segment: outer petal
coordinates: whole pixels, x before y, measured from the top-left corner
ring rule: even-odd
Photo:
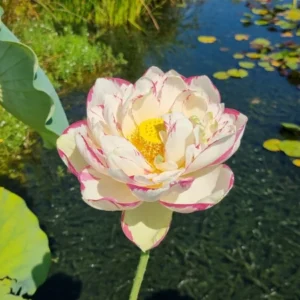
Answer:
[[[75,140],[75,136],[79,133],[86,134],[87,130],[87,125],[86,121],[79,121],[69,126],[57,140],[57,146],[59,155],[68,168],[73,174],[77,176],[77,175],[82,169],[88,165],[88,164],[84,159],[80,153],[76,145]]]
[[[227,113],[231,115],[235,115],[236,121],[235,125],[237,129],[236,130],[235,140],[233,146],[225,152],[225,153],[212,163],[212,165],[220,164],[224,162],[230,158],[238,149],[240,145],[241,141],[241,139],[245,130],[245,128],[248,118],[244,115],[237,111],[233,109],[225,109],[225,113]]]
[[[221,201],[225,197],[232,187],[234,182],[234,174],[228,166],[224,165],[220,165],[218,166],[209,168],[190,174],[195,177],[195,178],[190,187],[187,189],[177,185],[172,188],[169,193],[162,196],[160,203],[171,210],[182,213],[190,213],[195,211],[208,209]]]
[[[152,203],[144,203],[134,210],[130,210],[123,212],[121,220],[122,229],[127,238],[139,247],[142,251],[146,251],[159,245],[166,235],[169,229],[172,217],[172,212],[161,205],[157,202]]]
[[[190,77],[186,79],[186,83],[189,84],[190,89],[195,91],[199,91],[203,90],[208,94],[210,102],[219,103],[221,102],[221,98],[219,92],[210,79],[206,76],[193,76],[195,77]]]
[[[125,184],[115,181],[111,178],[104,175],[101,175],[91,168],[86,168],[79,174],[78,178],[81,184],[81,191],[83,199],[85,202],[94,208],[101,210],[111,211],[132,209],[137,207],[142,202],[133,196],[130,191]]]
[[[150,67],[144,74],[143,77],[149,78],[152,82],[156,82],[160,77],[164,75],[164,72],[162,70],[155,66]]]
[[[115,95],[122,96],[127,86],[131,85],[132,84],[124,80],[116,78],[98,78],[93,86],[90,91],[87,98],[87,106],[88,108],[96,105],[103,105],[104,97],[106,95]]]

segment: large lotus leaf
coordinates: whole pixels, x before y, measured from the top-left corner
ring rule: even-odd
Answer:
[[[18,40],[1,21],[1,16],[3,12],[0,6],[0,104],[9,112],[17,118],[34,129],[42,136],[45,146],[49,148],[54,147],[57,138],[68,125],[67,119],[58,96],[54,88],[48,78],[38,64],[37,58],[34,52],[28,47],[18,41]]]
[[[36,291],[37,287],[45,281],[49,270],[51,260],[47,237],[44,232],[40,229],[38,221],[36,217],[27,207],[24,201],[17,195],[1,187],[0,188],[0,267],[0,279],[11,278],[15,280],[12,285],[12,292],[17,293],[20,289],[20,295],[28,294],[31,295]]]
[[[25,299],[21,297],[16,295],[11,294],[12,285],[13,281],[7,278],[6,279],[0,280],[0,299],[3,300],[18,300]]]

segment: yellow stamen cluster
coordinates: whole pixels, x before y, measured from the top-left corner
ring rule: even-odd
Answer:
[[[165,131],[165,127],[164,122],[161,118],[154,118],[143,121],[139,125],[131,135],[127,138],[141,153],[150,164],[153,164],[155,157],[159,155],[163,155],[164,151],[164,145],[160,137],[159,132],[161,131]]]

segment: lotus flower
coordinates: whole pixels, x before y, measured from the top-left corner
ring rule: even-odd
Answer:
[[[238,150],[248,117],[235,110],[224,108],[218,91],[207,76],[198,76],[186,78],[172,70],[164,74],[158,67],[151,67],[135,84],[116,78],[99,78],[89,92],[87,100],[87,120],[77,122],[68,127],[57,141],[59,155],[70,170],[79,180],[83,200],[94,208],[106,211],[122,211],[121,224],[124,234],[143,251],[156,247],[165,237],[169,228],[173,212],[188,213],[208,209],[221,201],[233,187],[234,175],[230,168],[223,163]]]

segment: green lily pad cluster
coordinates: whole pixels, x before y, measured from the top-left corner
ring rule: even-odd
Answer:
[[[292,162],[295,166],[300,167],[300,139],[290,140],[268,139],[263,143],[263,147],[267,150],[273,152],[277,152],[281,151],[285,153],[289,157],[293,158]],[[281,123],[282,127],[287,130],[295,134],[295,137],[300,136],[300,126],[296,124],[290,123]]]
[[[215,78],[221,80],[225,80],[231,77],[236,78],[243,78],[248,76],[248,72],[247,71],[243,69],[239,69],[233,68],[234,69],[230,69],[227,71],[223,71],[214,73],[213,76]]]

